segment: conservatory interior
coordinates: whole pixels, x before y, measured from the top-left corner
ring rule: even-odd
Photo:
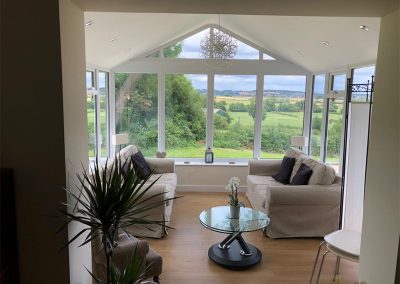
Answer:
[[[249,160],[282,159],[289,146],[300,146],[301,150],[313,158],[331,165],[340,177],[343,172],[343,160],[348,160],[353,149],[345,138],[358,123],[368,130],[369,122],[370,98],[361,93],[354,93],[351,100],[367,106],[361,118],[357,118],[355,111],[350,126],[346,124],[346,96],[347,84],[371,84],[374,76],[380,25],[380,18],[255,16],[234,15],[158,14],[85,12],[85,25],[88,149],[90,159],[113,157],[118,150],[127,145],[134,145],[147,157],[165,156],[174,159],[177,178],[177,195],[186,195],[174,208],[171,222],[175,229],[165,239],[148,241],[165,259],[162,277],[167,284],[192,279],[204,281],[225,273],[225,282],[249,276],[226,272],[207,263],[206,248],[199,249],[201,260],[200,264],[184,255],[188,247],[185,239],[208,244],[219,237],[201,229],[197,217],[201,210],[207,207],[227,204],[228,193],[222,193],[230,177],[237,176],[241,181],[239,191],[245,191]],[[265,259],[261,265],[250,270],[255,279],[269,279],[268,271],[274,274],[271,279],[284,281],[287,270],[275,267],[272,260],[291,249],[299,250],[301,260],[295,268],[300,271],[292,278],[302,282],[310,276],[312,264],[320,239],[298,239],[269,241],[259,232],[250,234],[249,239],[265,249]],[[347,225],[361,232],[363,188],[367,146],[355,152],[353,159],[365,161],[362,165],[348,163],[347,175],[360,176],[353,184],[359,182],[362,189],[354,193],[347,193],[344,207],[349,209],[340,216]],[[232,57],[223,62],[207,58],[201,50],[206,38],[218,33],[228,36],[237,50]],[[342,278],[346,283],[357,279],[357,265],[351,262],[342,261]],[[111,142],[114,134],[128,134],[128,142],[121,146]],[[214,163],[205,163],[205,151],[210,148],[214,156]],[[303,145],[292,145],[292,137],[303,137]],[[295,266],[290,256],[281,261]],[[269,255],[269,251],[274,251],[274,246],[278,246],[278,253]],[[245,196],[240,194],[241,199],[249,205]],[[194,218],[188,220],[183,217],[193,214]],[[197,203],[198,211],[192,212]],[[197,273],[188,273],[192,268]]]

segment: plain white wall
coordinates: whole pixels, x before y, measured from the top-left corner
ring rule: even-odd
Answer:
[[[227,184],[229,179],[234,176],[239,177],[241,181],[240,191],[243,191],[246,186],[246,179],[248,171],[248,166],[232,165],[218,165],[214,164],[212,165],[176,165],[176,173],[178,178],[177,185],[177,191],[191,191],[214,192],[225,192],[225,187]]]
[[[400,65],[399,53],[400,49],[399,40],[399,30],[400,12],[398,10],[382,18],[381,24],[378,55],[376,67],[376,81],[372,115],[365,196],[363,226],[359,272],[359,279],[370,284],[379,283],[387,284],[394,283],[400,230],[399,167],[400,156],[399,143],[400,122],[399,117],[400,101],[399,103],[400,91],[399,85],[400,75],[399,71]]]
[[[86,111],[86,98],[85,73],[86,69],[85,60],[84,12],[69,0],[59,0],[62,65],[63,94],[64,112],[65,157],[66,169],[66,184],[68,188],[75,189],[79,182],[75,175],[82,172],[82,163],[86,168],[88,164],[87,120]],[[83,247],[78,247],[83,241],[82,237],[70,245],[69,249],[70,279],[71,283],[91,283],[91,277],[85,267],[91,270],[91,248],[89,244]],[[73,237],[84,227],[79,224],[73,223],[68,228],[69,238]]]

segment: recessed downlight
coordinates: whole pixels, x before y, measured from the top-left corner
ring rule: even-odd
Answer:
[[[328,46],[329,44],[329,42],[327,41],[322,41],[321,43],[324,45]]]
[[[109,41],[109,42],[113,42],[117,40],[117,38],[115,36],[113,39],[112,37]]]
[[[360,29],[365,31],[369,31],[370,29],[368,26],[364,25],[360,25],[359,27]]]
[[[94,24],[94,21],[91,20],[87,22],[86,21],[85,26],[88,26],[86,27],[91,26]]]

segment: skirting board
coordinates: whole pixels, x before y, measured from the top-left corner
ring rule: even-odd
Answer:
[[[176,191],[179,192],[227,192],[226,188],[225,190],[225,185],[177,185]],[[238,192],[246,192],[247,186],[240,186],[238,190]]]

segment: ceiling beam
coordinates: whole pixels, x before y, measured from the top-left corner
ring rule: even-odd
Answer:
[[[243,0],[232,0],[228,1],[224,0],[73,0],[83,11],[114,12],[158,13],[221,14],[252,15],[275,15],[298,16],[333,16],[366,17],[381,17],[395,10],[399,7],[399,1],[395,0],[334,0],[282,0],[278,1],[274,0],[248,0],[244,2]]]

